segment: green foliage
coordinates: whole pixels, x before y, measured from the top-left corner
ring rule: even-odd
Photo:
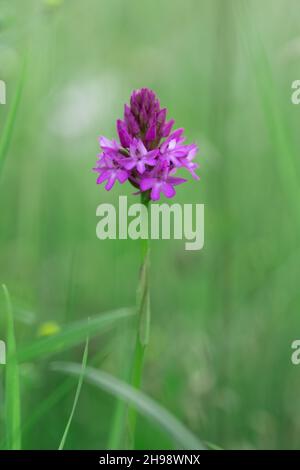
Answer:
[[[139,202],[128,186],[118,186],[109,193],[95,183],[96,175],[91,171],[96,161],[99,134],[116,137],[115,120],[122,115],[123,105],[134,88],[146,86],[154,89],[178,127],[184,126],[189,141],[198,143],[201,180],[178,187],[176,203],[205,203],[205,246],[201,252],[186,252],[182,240],[151,242],[151,329],[141,388],[144,397],[151,397],[202,441],[223,448],[299,448],[300,370],[290,362],[291,342],[300,336],[299,249],[299,144],[299,107],[291,104],[291,83],[299,78],[299,2],[288,0],[186,0],[151,2],[112,0],[68,1],[2,0],[0,18],[0,78],[7,84],[7,104],[0,108],[0,282],[6,284],[12,297],[0,295],[0,340],[7,338],[8,354],[14,358],[7,366],[0,365],[0,441],[4,447],[28,448],[56,449],[70,416],[70,404],[74,399],[74,379],[49,370],[49,360],[81,363],[83,342],[89,337],[89,364],[128,383],[135,338],[132,326],[134,318],[124,306],[134,306],[140,260],[140,245],[133,240],[97,240],[95,208],[102,202],[117,203],[120,194],[127,194],[130,202]],[[124,445],[124,408],[112,396],[92,387],[82,387],[66,445],[71,449]],[[136,428],[136,449],[169,448],[170,432],[140,414]],[[60,325],[60,331],[51,336],[37,337],[40,326],[49,321]],[[22,422],[20,418],[19,379],[21,387]],[[26,73],[21,64],[25,54],[27,58]],[[37,312],[29,318],[19,312]]]
[[[119,398],[125,400],[144,415],[152,420],[170,435],[177,443],[180,449],[203,449],[201,442],[183,425],[165,409],[149,397],[137,389],[104,372],[89,367],[85,369],[84,375],[87,381],[99,388],[109,392]],[[57,363],[52,366],[54,370],[82,377],[82,367],[74,363]]]

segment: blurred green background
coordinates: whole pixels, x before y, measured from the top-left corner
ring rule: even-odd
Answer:
[[[96,177],[91,170],[97,158],[99,134],[115,138],[115,120],[120,116],[133,88],[152,87],[179,127],[185,127],[188,140],[199,144],[200,182],[192,181],[178,188],[176,202],[205,203],[205,248],[198,252],[185,251],[183,241],[152,241],[151,289],[152,311],[151,341],[146,356],[143,391],[169,410],[203,441],[211,442],[226,449],[300,448],[300,369],[291,364],[291,341],[300,337],[300,300],[299,125],[300,107],[291,104],[291,83],[299,77],[300,43],[299,22],[300,6],[298,0],[154,0],[148,3],[135,0],[0,0],[0,78],[7,84],[7,104],[0,106],[1,139],[22,72],[22,58],[27,57],[24,86],[6,158],[0,176],[0,282],[8,286],[14,307],[17,348],[36,340],[42,324],[52,321],[60,327],[99,313],[134,304],[141,252],[137,241],[101,241],[96,238],[96,208],[101,201],[116,203],[120,194],[127,194],[130,202],[137,202],[130,185],[117,186],[109,193],[95,183]],[[23,449],[56,449],[70,413],[77,381],[51,371],[52,360],[82,361],[82,344],[54,356],[20,364]],[[84,383],[66,445],[68,449],[107,449],[116,407],[116,399]],[[89,358],[95,366],[123,379],[130,364],[134,340],[131,322],[126,322],[90,340]],[[169,436],[140,416],[138,423],[137,448],[150,449],[173,448]],[[2,439],[5,432],[3,383],[5,366],[1,366],[0,431]],[[0,338],[5,339],[2,314]]]

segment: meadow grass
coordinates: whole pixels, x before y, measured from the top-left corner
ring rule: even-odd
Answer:
[[[81,369],[78,382],[73,404],[70,415],[60,443],[59,446],[59,450],[63,450],[65,445],[66,440],[69,432],[72,421],[76,408],[79,398],[83,381],[86,369],[88,354],[88,339],[87,339],[83,355]]]

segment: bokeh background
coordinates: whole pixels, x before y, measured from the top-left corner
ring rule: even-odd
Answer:
[[[119,186],[109,193],[95,183],[96,175],[91,171],[98,152],[98,135],[115,138],[115,122],[134,88],[147,87],[154,89],[179,127],[185,127],[188,140],[198,142],[201,182],[193,181],[178,188],[176,203],[205,203],[205,248],[198,252],[186,252],[182,241],[152,241],[151,291],[152,309],[151,339],[146,358],[142,390],[171,412],[202,440],[227,449],[300,448],[300,368],[291,364],[291,341],[300,337],[300,298],[299,127],[300,107],[291,104],[291,83],[299,77],[300,44],[299,21],[300,8],[298,0],[158,0],[143,2],[136,0],[0,0],[0,78],[7,83],[7,104],[0,106],[1,136],[23,74],[24,84],[0,176],[0,282],[6,284],[12,297],[18,349],[50,331],[47,322],[60,329],[91,316],[122,307],[134,306],[141,249],[136,241],[99,241],[96,237],[96,207],[103,201],[117,203],[119,194],[127,194],[131,203],[136,200],[129,185]],[[50,370],[53,359],[81,362],[84,342],[53,356],[20,363],[23,449],[57,449],[70,412],[77,381]],[[118,402],[111,395],[84,384],[66,444],[67,449],[108,449]],[[130,320],[90,339],[89,363],[126,381],[135,337]],[[165,432],[139,417],[136,448],[151,449],[171,448],[175,445]],[[0,402],[1,438],[5,432],[3,383],[5,366],[1,366]],[[2,314],[0,339],[6,338]]]

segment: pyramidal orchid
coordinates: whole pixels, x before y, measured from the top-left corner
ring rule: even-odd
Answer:
[[[119,141],[108,139],[102,136],[99,141],[102,150],[100,154],[94,171],[98,173],[97,184],[105,183],[105,190],[111,190],[117,180],[121,184],[128,180],[139,191],[135,194],[146,192],[149,199],[154,200],[159,200],[162,193],[166,198],[171,198],[176,195],[175,186],[188,181],[183,178],[173,177],[179,168],[184,168],[191,174],[194,179],[200,179],[195,172],[199,165],[193,161],[198,149],[196,144],[185,145],[184,130],[182,128],[172,131],[174,119],[167,121],[167,108],[162,108],[154,92],[146,88],[133,91],[130,100],[130,105],[125,104],[123,120],[118,119],[116,124]]]
[[[175,176],[178,169],[186,169],[194,179],[200,179],[195,171],[199,165],[193,161],[198,150],[196,144],[185,144],[184,129],[180,128],[172,131],[174,120],[167,120],[167,108],[162,108],[154,92],[146,88],[133,91],[130,100],[130,105],[125,104],[123,120],[119,119],[116,124],[119,140],[110,140],[102,135],[99,140],[101,151],[94,171],[98,173],[97,184],[105,183],[105,189],[110,191],[117,181],[122,184],[128,181],[136,188],[135,194],[141,194],[141,200],[148,212],[148,207],[151,200],[156,201],[163,195],[168,198],[174,197],[176,193],[175,187],[187,181],[187,179]],[[150,324],[149,265],[150,261],[150,252],[148,239],[141,239],[142,249],[142,260],[137,295],[137,334],[132,369],[131,385],[138,389],[141,384],[145,349],[148,343]],[[136,411],[132,408],[128,409],[128,423],[129,439],[134,446],[136,419]]]

